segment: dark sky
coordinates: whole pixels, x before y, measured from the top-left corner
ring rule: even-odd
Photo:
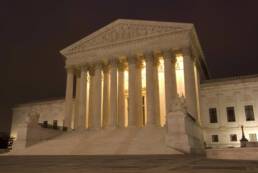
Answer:
[[[16,104],[42,99],[58,97],[64,97],[66,76],[64,68],[64,60],[59,53],[60,50],[103,26],[119,18],[134,19],[143,19],[150,20],[194,23],[211,73],[213,78],[252,74],[258,73],[258,0],[252,0],[154,0],[48,0],[1,0],[0,9],[0,77],[1,81],[0,86],[0,131],[8,131],[11,118],[11,107]]]

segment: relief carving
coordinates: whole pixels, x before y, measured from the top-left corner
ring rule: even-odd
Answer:
[[[183,27],[175,26],[163,26],[147,25],[129,24],[121,23],[115,25],[109,29],[102,32],[92,38],[88,39],[87,38],[83,40],[76,46],[70,49],[69,52],[73,52],[78,50],[92,48],[97,46],[101,46],[120,42],[124,41],[133,40],[138,38],[145,37],[151,35],[159,34],[168,32],[173,31],[178,31],[184,29]]]

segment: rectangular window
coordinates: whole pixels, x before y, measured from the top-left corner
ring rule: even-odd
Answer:
[[[254,116],[253,105],[246,105],[245,107],[245,111],[246,121],[254,121],[255,120]]]
[[[230,137],[230,141],[235,142],[237,141],[237,135],[235,134],[231,134]]]
[[[249,134],[249,138],[250,142],[256,142],[257,141],[257,137],[255,133],[251,134]]]
[[[43,128],[48,128],[48,121],[43,121]]]
[[[53,120],[53,127],[54,129],[58,129],[58,120]]]
[[[212,135],[212,142],[219,142],[219,140],[218,135]]]
[[[217,123],[217,112],[216,108],[210,108],[209,111],[210,123]]]
[[[235,122],[235,114],[234,107],[228,107],[226,108],[227,110],[227,116],[228,122]]]

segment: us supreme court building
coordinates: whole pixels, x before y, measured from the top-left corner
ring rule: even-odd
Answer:
[[[77,139],[85,140],[89,143],[99,141],[106,141],[106,149],[103,153],[140,153],[144,151],[145,140],[150,145],[154,144],[148,153],[163,153],[169,149],[179,152],[199,152],[206,147],[239,147],[241,135],[241,125],[243,125],[246,137],[251,141],[256,141],[258,132],[258,76],[254,75],[219,79],[212,79],[209,72],[201,46],[194,25],[189,23],[163,22],[119,19],[113,22],[60,51],[64,58],[67,77],[65,98],[21,104],[13,108],[12,136],[16,138],[19,144],[19,137],[27,142],[33,139],[33,135],[28,135],[33,129],[30,123],[45,123],[67,128],[58,138],[64,141],[73,140],[77,134]],[[102,149],[98,142],[91,150],[101,154]],[[41,140],[42,148],[47,147],[48,143]],[[47,136],[52,130],[42,128],[37,130],[49,130]],[[88,153],[87,149],[80,148],[83,152]],[[49,140],[55,142],[56,136]],[[153,149],[162,147],[162,151]],[[120,147],[115,151],[110,148]]]

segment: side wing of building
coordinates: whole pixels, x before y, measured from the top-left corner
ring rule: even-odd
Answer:
[[[204,131],[204,135],[205,141],[208,147],[235,147],[240,146],[239,140],[242,138],[241,127],[243,124],[246,138],[250,141],[257,141],[258,131],[258,75],[254,75],[252,76],[248,76],[232,78],[214,80],[204,81],[201,85],[200,95],[201,119],[202,126]]]
[[[42,123],[47,121],[47,123],[53,125],[54,121],[57,122],[58,127],[59,126],[63,126],[64,114],[64,99],[60,99],[58,100],[44,101],[18,105],[17,106],[13,108],[12,123],[11,132],[11,136],[16,137],[18,132],[19,126],[23,125],[27,119],[28,115],[32,112],[39,114],[39,123]]]

